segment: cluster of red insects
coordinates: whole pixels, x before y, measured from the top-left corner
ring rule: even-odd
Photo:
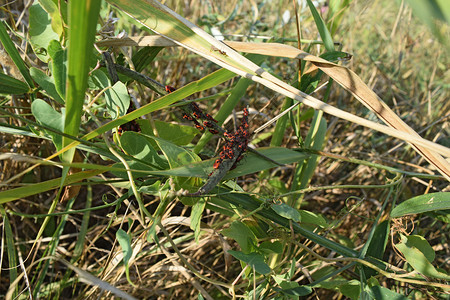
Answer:
[[[207,113],[204,113],[194,101],[188,104],[189,111],[193,113],[183,112],[183,118],[193,122],[195,127],[200,131],[204,131],[205,127],[213,134],[219,134],[220,129],[227,143],[223,146],[223,150],[219,153],[219,158],[214,162],[213,169],[218,170],[222,162],[227,159],[231,160],[237,156],[237,158],[231,169],[235,168],[237,163],[243,158],[243,154],[247,148],[249,136],[248,127],[249,129],[248,118],[249,113],[247,108],[244,108],[243,113],[243,117],[241,121],[241,124],[235,133],[229,133],[220,128],[217,124],[217,120]],[[176,90],[170,86],[165,86],[165,90],[170,93]],[[204,120],[202,125],[198,120]],[[210,176],[214,171],[209,174]]]
[[[241,124],[234,134],[226,132],[224,134],[225,138],[227,138],[227,141],[219,155],[219,157],[214,163],[213,168],[218,169],[223,160],[228,159],[232,159],[237,156],[235,163],[231,168],[231,169],[235,168],[237,163],[242,159],[243,155],[247,148],[249,136],[248,127],[249,129],[248,121],[248,117],[249,113],[247,108],[243,108],[243,117],[241,121]]]
[[[247,108],[243,108],[243,117],[240,125],[234,133],[230,133],[224,130],[218,125],[218,121],[214,119],[211,115],[202,111],[198,105],[194,102],[190,102],[183,113],[183,119],[193,122],[195,127],[200,131],[204,131],[206,127],[213,134],[223,133],[223,137],[227,140],[213,166],[214,170],[209,175],[211,176],[214,171],[220,168],[220,166],[224,160],[231,160],[237,157],[231,169],[235,168],[237,163],[243,158],[243,155],[247,148],[249,136],[248,127],[249,129],[248,118],[249,113]],[[140,128],[136,121],[134,120],[118,127],[118,133],[121,134],[125,131],[131,131],[140,132]],[[165,86],[165,89],[169,94],[177,89],[170,86]],[[131,105],[127,112],[128,114],[135,109]]]
[[[192,116],[190,113],[186,112],[183,113],[183,119],[193,122],[195,127],[200,131],[204,131],[205,127],[207,127],[209,131],[213,134],[217,134],[220,132],[214,127],[218,126],[211,122],[218,123],[212,116],[207,113],[204,113],[195,102],[190,102],[188,105],[189,109],[192,113]],[[174,87],[169,86],[165,86],[165,90],[170,93],[176,90]],[[198,120],[205,120],[202,125]]]

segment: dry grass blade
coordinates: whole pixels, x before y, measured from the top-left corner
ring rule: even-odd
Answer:
[[[187,45],[189,41],[184,39],[182,43],[175,41],[171,44],[161,37],[152,37],[126,38],[121,45],[135,45],[170,46],[181,45],[199,54],[240,75],[261,83],[274,90],[314,108],[347,120],[404,140],[410,143],[419,154],[438,169],[438,171],[450,181],[450,165],[440,154],[450,157],[450,149],[421,138],[415,131],[399,118],[354,72],[345,67],[337,65],[288,45],[273,43],[257,43],[227,42],[230,48],[210,36],[194,25],[183,19],[190,24],[190,29],[196,28],[196,32],[201,34],[204,38],[208,36],[208,41],[222,51],[226,51],[227,57],[236,58],[239,64],[244,64],[246,68],[260,75],[261,77],[250,74],[244,70],[235,68],[236,64],[230,65],[223,58],[213,56],[208,53],[200,52]],[[247,60],[234,50],[245,52],[307,60],[312,63],[315,67],[319,68],[352,94],[362,103],[372,111],[391,128],[370,121],[346,112],[327,104],[296,89],[279,80]],[[113,45],[120,43],[116,38],[97,43],[102,46]]]

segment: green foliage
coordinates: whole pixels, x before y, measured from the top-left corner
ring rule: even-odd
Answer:
[[[395,218],[405,216],[405,215],[416,214],[433,211],[441,211],[450,209],[450,192],[439,192],[437,193],[433,193],[417,196],[407,200],[401,203],[393,209],[391,213],[391,217]]]
[[[63,297],[67,292],[78,297],[99,297],[99,291],[76,281],[80,278],[105,291],[110,290],[109,281],[138,298],[157,297],[162,293],[210,299],[232,296],[250,299],[299,299],[315,293],[322,298],[345,297],[352,299],[406,299],[407,286],[419,286],[429,294],[449,287],[441,282],[450,279],[437,244],[446,244],[445,222],[449,220],[450,197],[448,192],[422,193],[400,174],[429,180],[434,189],[441,177],[410,172],[386,165],[372,163],[369,155],[358,161],[352,157],[378,151],[388,154],[386,139],[335,121],[319,111],[296,104],[289,97],[282,101],[272,92],[253,82],[256,72],[247,70],[251,76],[239,78],[233,73],[191,53],[200,52],[241,69],[247,59],[280,78],[289,78],[293,86],[308,94],[328,79],[321,70],[308,70],[310,65],[258,54],[248,54],[239,61],[211,47],[208,39],[201,36],[200,31],[153,1],[110,0],[114,7],[100,1],[69,1],[39,0],[29,7],[29,30],[25,36],[10,23],[0,22],[0,42],[24,79],[0,73],[1,132],[7,149],[1,159],[12,163],[5,165],[3,188],[0,192],[0,211],[5,228],[10,291],[15,298],[21,289],[17,253],[51,259],[31,262],[28,297]],[[183,116],[194,99],[203,112],[211,114],[229,133],[237,131],[244,107],[249,107],[250,147],[234,169],[228,171],[207,195],[189,195],[208,181],[224,139],[206,130],[202,134]],[[350,9],[349,1],[330,1],[329,14],[323,14],[308,0],[310,31],[321,36],[321,41],[310,41],[303,48],[324,59],[338,64],[351,56],[337,48],[339,29]],[[93,45],[95,39],[109,37],[123,29],[132,33],[137,20],[149,28],[149,22],[178,42],[189,42],[194,52],[160,46],[99,48],[110,53],[116,65],[108,66]],[[245,1],[239,1],[231,11],[218,12],[212,5],[197,19],[210,31],[226,31],[230,22],[248,20],[248,38],[269,30],[272,21],[262,19],[257,15],[271,9],[281,16],[282,8],[263,1],[248,11]],[[338,106],[346,96],[335,89],[331,80],[320,93],[323,99]],[[414,232],[393,226],[404,216],[416,217]],[[72,257],[65,270],[53,261],[55,256]],[[407,264],[393,267],[391,258],[401,253]],[[270,33],[275,36],[291,32],[277,24]],[[138,294],[149,290],[146,283],[164,291],[149,295]],[[124,130],[130,121],[140,126],[138,132]],[[434,229],[441,227],[442,236],[427,240]],[[407,151],[394,158],[400,162],[410,159]],[[165,84],[177,86],[177,91],[166,93]],[[186,288],[174,283],[186,280],[193,285]],[[32,47],[18,51],[17,46],[26,42]],[[285,112],[272,129],[273,118]],[[75,268],[88,269],[91,274],[83,274]],[[279,38],[280,43],[288,43],[289,38]],[[38,241],[35,247],[23,241]],[[134,108],[132,97],[141,105]],[[348,150],[355,145],[363,145],[355,150]],[[389,246],[390,236],[396,251]],[[127,280],[123,280],[122,262]],[[52,238],[43,241],[42,234]]]
[[[29,90],[29,88],[27,84],[21,81],[7,75],[0,73],[0,94],[15,94],[13,95],[23,94],[27,93]]]

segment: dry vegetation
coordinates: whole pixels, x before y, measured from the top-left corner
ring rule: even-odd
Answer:
[[[190,207],[175,199],[168,204],[161,222],[167,232],[158,231],[159,244],[146,241],[146,233],[137,220],[138,208],[132,196],[118,208],[113,206],[91,212],[84,245],[76,249],[77,235],[81,228],[83,213],[72,213],[67,216],[64,227],[58,235],[60,240],[54,255],[70,260],[76,251],[81,251],[76,266],[140,299],[194,299],[203,290],[214,298],[228,298],[228,288],[215,283],[234,283],[237,295],[250,290],[253,283],[241,278],[242,265],[225,251],[240,249],[234,241],[223,236],[220,232],[231,223],[230,217],[208,209],[204,211],[202,221],[204,232],[197,243],[189,226]],[[385,1],[353,1],[347,11],[333,39],[341,44],[342,50],[354,56],[346,65],[354,71],[404,120],[425,138],[449,146],[449,138],[449,55],[407,7]],[[405,177],[388,197],[389,189],[344,187],[324,190],[313,190],[305,194],[301,208],[324,216],[332,226],[319,233],[353,248],[363,244],[384,198],[400,201],[425,193],[448,190],[447,182]],[[407,145],[396,139],[327,115],[328,129],[324,151],[344,156],[416,172],[429,172],[430,165]],[[49,191],[29,198],[7,203],[5,207],[17,244],[17,249],[25,266],[30,267],[27,272],[30,281],[43,268],[36,262],[49,254],[48,243],[63,218],[56,215],[47,227],[43,238],[32,248],[43,219],[18,214],[46,214],[57,192]],[[291,1],[259,4],[258,14],[252,13],[251,1],[244,1],[235,18],[223,25],[223,34],[247,34],[251,29],[254,34],[296,39],[294,22],[282,27],[280,19],[286,8],[293,12]],[[360,164],[341,161],[323,155],[319,161],[310,185],[316,187],[331,185],[382,185],[391,176],[388,172]],[[179,48],[162,50],[157,58],[155,69],[146,71],[161,82],[178,87],[202,77],[216,67]],[[448,224],[425,215],[418,215],[392,227],[392,231],[413,232],[426,238],[436,252],[435,265],[448,270]],[[48,297],[75,298],[110,298],[107,293],[80,282],[70,284],[61,291],[51,286],[61,284],[67,266],[57,262],[51,263],[41,287],[41,292],[48,288]],[[22,161],[1,160],[1,182],[9,181],[6,190],[27,183],[40,182],[61,176],[59,169],[42,165],[22,174],[31,164]],[[273,169],[263,175],[250,175],[236,180],[245,191],[267,197],[280,192],[279,185],[291,183],[294,166]],[[55,152],[51,141],[10,134],[0,136],[3,153],[11,152],[45,158]],[[82,185],[72,209],[84,209],[88,201],[92,207],[112,203],[128,191],[103,183],[96,185]],[[192,1],[187,9],[179,0],[175,6],[172,2],[166,4],[196,24],[214,17],[214,13],[227,16],[234,7],[222,1],[211,3]],[[272,119],[280,112],[284,98],[258,85],[251,85],[243,102]],[[120,226],[132,234],[137,257],[129,272],[135,288],[126,281],[125,268],[117,257],[122,251],[116,239],[116,232]],[[377,118],[336,84],[330,94],[328,103],[370,119]],[[302,285],[320,277],[314,270],[325,263],[304,253],[293,278]],[[294,80],[297,62],[286,59],[272,58],[265,61],[269,68],[288,83]],[[416,296],[440,298],[440,291],[405,284],[379,276],[380,283],[403,294],[410,293],[412,288],[422,290]],[[0,98],[2,105],[16,106],[25,118],[29,118],[29,102],[23,98]],[[304,39],[317,40],[318,36],[312,17],[304,17],[301,24]],[[304,299],[337,299],[343,296],[335,290],[319,289]],[[385,256],[385,262],[401,267],[404,262],[389,244]],[[203,102],[201,106],[214,114],[219,109],[224,96]],[[296,241],[304,243],[321,256],[333,255],[326,248],[315,245],[300,237],[294,237]],[[282,146],[295,147],[299,144],[292,128],[287,128]],[[1,295],[9,288],[7,265],[3,259],[0,286]],[[157,208],[160,198],[147,195],[143,200],[151,213]],[[159,111],[152,117],[166,121],[176,121],[173,111]],[[208,281],[189,271],[174,250],[173,242],[189,264]],[[204,151],[206,155],[214,155],[218,139],[212,139]],[[255,129],[268,120],[259,116],[251,118],[251,129]],[[284,255],[298,256],[303,250],[293,243]],[[343,275],[347,280],[359,278],[358,269],[351,268]],[[289,242],[289,233],[273,229],[271,233]],[[18,1],[8,6],[11,11],[19,12],[25,7]],[[269,137],[260,136],[256,147],[269,146]],[[106,164],[98,155],[86,158],[90,163]],[[300,131],[304,137],[309,128],[310,120],[301,123]],[[1,121],[23,126],[23,121],[3,117]],[[26,33],[26,12],[17,29]],[[207,93],[213,94],[233,85],[228,83]],[[145,102],[158,96],[146,91],[146,98],[138,101]],[[115,26],[129,28],[128,21],[122,20]],[[29,50],[28,62],[38,64]],[[56,211],[63,211],[66,203],[59,203]],[[319,48],[313,45],[309,51],[316,55]],[[19,290],[24,290],[27,285],[23,280]],[[195,97],[209,96],[204,93]]]

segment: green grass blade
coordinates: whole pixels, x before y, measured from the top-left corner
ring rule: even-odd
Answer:
[[[17,270],[18,266],[18,261],[16,252],[15,247],[15,241],[10,222],[5,210],[3,206],[0,204],[0,213],[2,217],[6,244],[8,258],[9,274],[9,281],[10,283],[14,282],[17,278],[18,274]],[[14,289],[13,296],[13,300],[17,296],[18,292],[18,286],[16,285]]]
[[[21,57],[18,51],[14,45],[6,30],[6,23],[2,20],[0,23],[0,41],[7,52],[17,67],[24,78],[26,82],[30,88],[35,88],[33,81],[31,77],[28,69]]]
[[[180,88],[173,92],[162,97],[157,100],[146,105],[128,114],[110,122],[83,136],[83,140],[89,140],[116,127],[141,116],[167,107],[172,104],[193,94],[216,86],[236,76],[234,73],[225,69],[221,69],[214,72],[197,81],[192,82],[182,88]],[[73,142],[70,146],[75,146],[79,144],[79,142]]]
[[[4,191],[0,192],[0,204],[5,203],[37,194],[53,189],[57,188],[61,182],[61,178],[55,178],[57,179],[49,180],[44,182],[33,184],[33,188],[30,188],[30,186],[26,186],[14,189]],[[93,177],[106,171],[104,170],[94,170],[90,171],[75,173],[72,175],[67,176],[65,184],[69,184],[81,181]]]
[[[332,39],[331,35],[326,25],[326,24],[318,12],[311,0],[307,0],[308,5],[312,14],[317,27],[322,40],[327,51],[334,51],[334,43]]]
[[[90,1],[86,0],[80,0],[69,2],[69,38],[68,61],[68,72],[66,96],[66,111],[64,132],[76,136],[78,135],[81,119],[81,114],[84,101],[90,63],[93,51],[93,46],[96,30],[97,20],[99,13],[101,1],[99,0]],[[73,156],[74,151],[70,151],[63,155],[64,160],[70,162]],[[66,146],[73,141],[63,136],[63,146]]]
[[[0,94],[11,94],[18,95],[26,93],[30,90],[27,84],[19,80],[9,76],[2,73],[0,73]]]

